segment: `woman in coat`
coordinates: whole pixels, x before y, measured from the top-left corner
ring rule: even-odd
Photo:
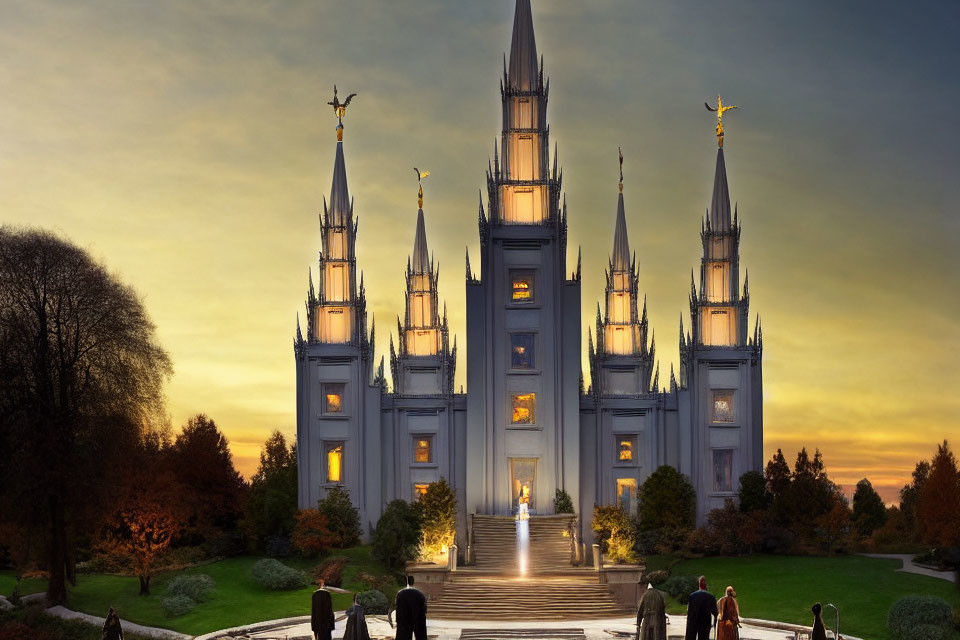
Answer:
[[[345,611],[346,623],[343,640],[370,640],[370,638],[365,618],[365,614],[363,608],[358,603],[358,597],[355,593],[352,606]]]
[[[736,600],[736,594],[732,586],[728,586],[725,591],[725,595],[718,601],[717,640],[738,640],[740,623],[739,610]]]

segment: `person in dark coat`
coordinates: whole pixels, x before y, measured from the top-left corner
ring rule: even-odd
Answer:
[[[426,613],[427,609],[426,598],[423,593],[413,587],[414,581],[413,576],[406,576],[407,586],[398,592],[395,605],[396,615],[396,640],[410,640],[414,638],[418,640],[427,640],[426,623]]]
[[[318,589],[312,594],[311,621],[311,627],[315,640],[331,640],[332,636],[332,632],[335,626],[335,621],[332,603],[332,598],[330,592],[326,590],[324,581],[321,578]]]
[[[355,593],[352,606],[347,609],[344,616],[337,620],[346,618],[346,622],[343,640],[370,640],[368,629],[365,619],[364,609],[358,603],[358,594]]]
[[[667,640],[667,618],[665,610],[665,601],[662,593],[653,588],[652,584],[649,584],[639,603],[637,617],[637,625],[638,629],[637,640]]]
[[[718,610],[716,597],[707,591],[706,578],[702,575],[699,579],[699,590],[691,594],[688,601],[685,640],[709,640],[710,632],[715,625],[718,614]]]
[[[811,636],[811,640],[827,640],[825,625],[822,619],[822,605],[818,602],[812,606],[811,610],[814,615],[814,622]]]
[[[105,620],[101,635],[101,640],[123,640],[123,633],[119,617],[115,610],[111,607]]]

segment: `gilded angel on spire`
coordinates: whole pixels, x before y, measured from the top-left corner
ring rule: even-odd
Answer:
[[[722,121],[723,115],[726,111],[739,108],[735,105],[724,105],[721,97],[718,93],[717,100],[717,108],[711,107],[708,103],[704,103],[707,110],[713,112],[717,112],[717,121],[716,134],[718,138],[718,144],[721,148],[723,144],[724,131]]]
[[[418,179],[418,205],[422,210],[423,204],[423,197],[422,180],[426,178],[430,175],[430,172],[425,170],[421,172],[419,169],[415,167],[414,170],[416,172]]]
[[[326,104],[332,106],[334,112],[338,119],[337,133],[338,141],[342,141],[342,133],[343,129],[342,120],[346,112],[348,106],[351,101],[357,94],[355,93],[348,95],[344,102],[340,102],[337,95],[337,88],[334,84],[334,99]]]

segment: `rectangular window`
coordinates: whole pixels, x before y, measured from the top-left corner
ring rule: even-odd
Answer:
[[[414,463],[433,463],[432,451],[433,435],[414,435]]]
[[[716,492],[732,492],[733,467],[733,451],[728,449],[726,450],[713,450],[713,457],[714,475],[713,490]]]
[[[532,302],[535,298],[535,289],[534,272],[527,270],[522,271],[511,271],[511,301],[517,303]]]
[[[633,508],[636,503],[637,489],[637,482],[636,478],[619,478],[616,482],[617,501],[620,507],[627,513],[633,513]]]
[[[343,481],[343,462],[344,444],[341,442],[330,442],[325,445],[326,449],[327,469],[326,477],[328,483],[339,483]]]
[[[414,499],[419,500],[422,496],[426,495],[429,484],[425,483],[415,483],[414,486]]]
[[[636,459],[637,435],[616,435],[617,449],[617,458],[618,462],[634,462]]]
[[[516,333],[510,335],[511,343],[511,368],[516,369],[531,369],[535,368],[535,335],[531,333]]]
[[[343,405],[345,384],[341,383],[325,383],[323,386],[323,413],[331,414],[342,413],[344,410]]]
[[[515,394],[511,396],[511,403],[512,415],[511,420],[512,424],[527,425],[531,425],[536,424],[536,400],[535,393],[529,393],[525,394]]]
[[[734,391],[730,390],[712,390],[712,422],[717,423],[731,423],[735,422],[734,398]]]

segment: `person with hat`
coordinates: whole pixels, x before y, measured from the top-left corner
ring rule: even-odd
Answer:
[[[732,586],[728,586],[725,591],[725,595],[718,600],[718,611],[716,640],[739,640],[739,628],[741,627],[738,604],[736,600],[736,592]]]

